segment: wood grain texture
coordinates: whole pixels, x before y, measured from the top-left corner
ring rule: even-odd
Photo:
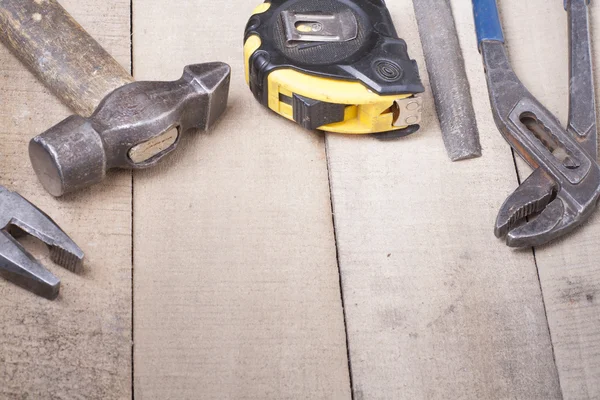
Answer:
[[[536,258],[563,395],[565,400],[600,399],[600,261],[600,215],[596,214],[588,223],[567,237],[536,250]],[[511,60],[518,75],[531,92],[566,124],[568,117],[568,51],[567,14],[559,3],[540,0],[532,0],[525,2],[500,2]],[[599,65],[600,21],[600,3],[591,2],[591,21],[596,69]],[[519,175],[525,178],[531,171],[524,163],[519,162]]]
[[[90,116],[103,98],[115,89],[133,81],[128,72],[72,18],[56,0],[0,0],[0,27],[2,31],[1,40],[53,93],[75,112],[83,116]]]
[[[561,395],[535,264],[531,251],[516,252],[506,247],[493,236],[493,226],[498,207],[517,182],[510,150],[496,129],[490,111],[481,59],[477,49],[470,1],[457,0],[452,2],[469,78],[484,150],[484,158],[454,163],[447,159],[429,90],[425,95],[425,103],[429,105],[422,132],[397,142],[380,142],[370,139],[329,135],[327,139],[339,257],[347,320],[349,346],[355,399],[516,399],[537,400],[560,399]],[[427,80],[411,0],[387,2],[400,34],[408,42],[410,53],[418,60],[423,77]]]
[[[323,136],[307,132],[264,109],[254,99],[243,78],[243,28],[257,3],[248,0],[181,2],[175,7],[169,0],[135,0],[134,5],[134,72],[136,79],[171,79],[179,76],[184,64],[220,60],[230,63],[233,71],[229,109],[213,131],[185,137],[181,150],[159,168],[135,174],[134,225],[134,255],[135,396],[140,399],[350,399],[350,387]]]
[[[61,295],[53,302],[38,297],[5,281],[0,279],[0,399],[131,399],[131,173],[115,173],[107,182],[77,195],[58,200],[51,198],[38,183],[27,156],[27,143],[31,138],[72,113],[43,87],[6,48],[0,47],[0,139],[0,183],[19,192],[52,216],[86,253],[84,274],[76,275],[51,263],[44,245],[28,240],[26,245],[62,280]],[[103,2],[66,0],[63,4],[124,66],[128,66],[130,57],[129,30],[129,0],[112,0]]]

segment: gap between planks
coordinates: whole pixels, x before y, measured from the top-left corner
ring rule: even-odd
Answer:
[[[344,288],[341,268],[337,233],[336,229],[335,204],[333,197],[334,195],[332,186],[332,182],[330,162],[330,156],[328,142],[328,137],[329,133],[323,131],[323,136],[325,151],[327,171],[331,204],[332,222],[332,227],[333,231],[336,255],[336,260],[339,277],[339,281],[340,295],[343,317],[344,330],[346,342],[346,351],[348,368],[350,391],[351,400],[355,400],[355,394],[353,380],[351,356],[345,304],[344,295]]]

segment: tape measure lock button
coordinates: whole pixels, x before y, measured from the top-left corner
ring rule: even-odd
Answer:
[[[292,99],[293,117],[297,123],[307,129],[312,130],[316,129],[322,126],[344,121],[345,115],[345,105],[341,104],[328,103],[294,94]]]

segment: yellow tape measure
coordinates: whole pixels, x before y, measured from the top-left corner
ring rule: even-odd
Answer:
[[[397,36],[392,20],[383,0],[270,0],[256,8],[246,27],[244,50],[247,82],[258,101],[275,112],[307,128],[347,134],[365,134],[382,133],[384,138],[402,137],[417,131],[421,121],[422,99],[415,95],[424,91],[415,61],[410,59],[405,42]]]

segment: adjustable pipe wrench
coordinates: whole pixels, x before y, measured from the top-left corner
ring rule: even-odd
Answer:
[[[569,17],[570,67],[570,108],[568,128],[564,130],[558,121],[521,83],[511,67],[506,50],[496,0],[473,0],[474,12],[479,47],[483,57],[492,109],[497,126],[512,147],[535,171],[505,202],[498,215],[495,232],[498,237],[506,236],[507,244],[513,247],[521,247],[541,245],[568,233],[588,219],[595,210],[600,197],[600,166],[598,162],[596,113],[588,12],[589,0],[565,0],[564,5]]]

